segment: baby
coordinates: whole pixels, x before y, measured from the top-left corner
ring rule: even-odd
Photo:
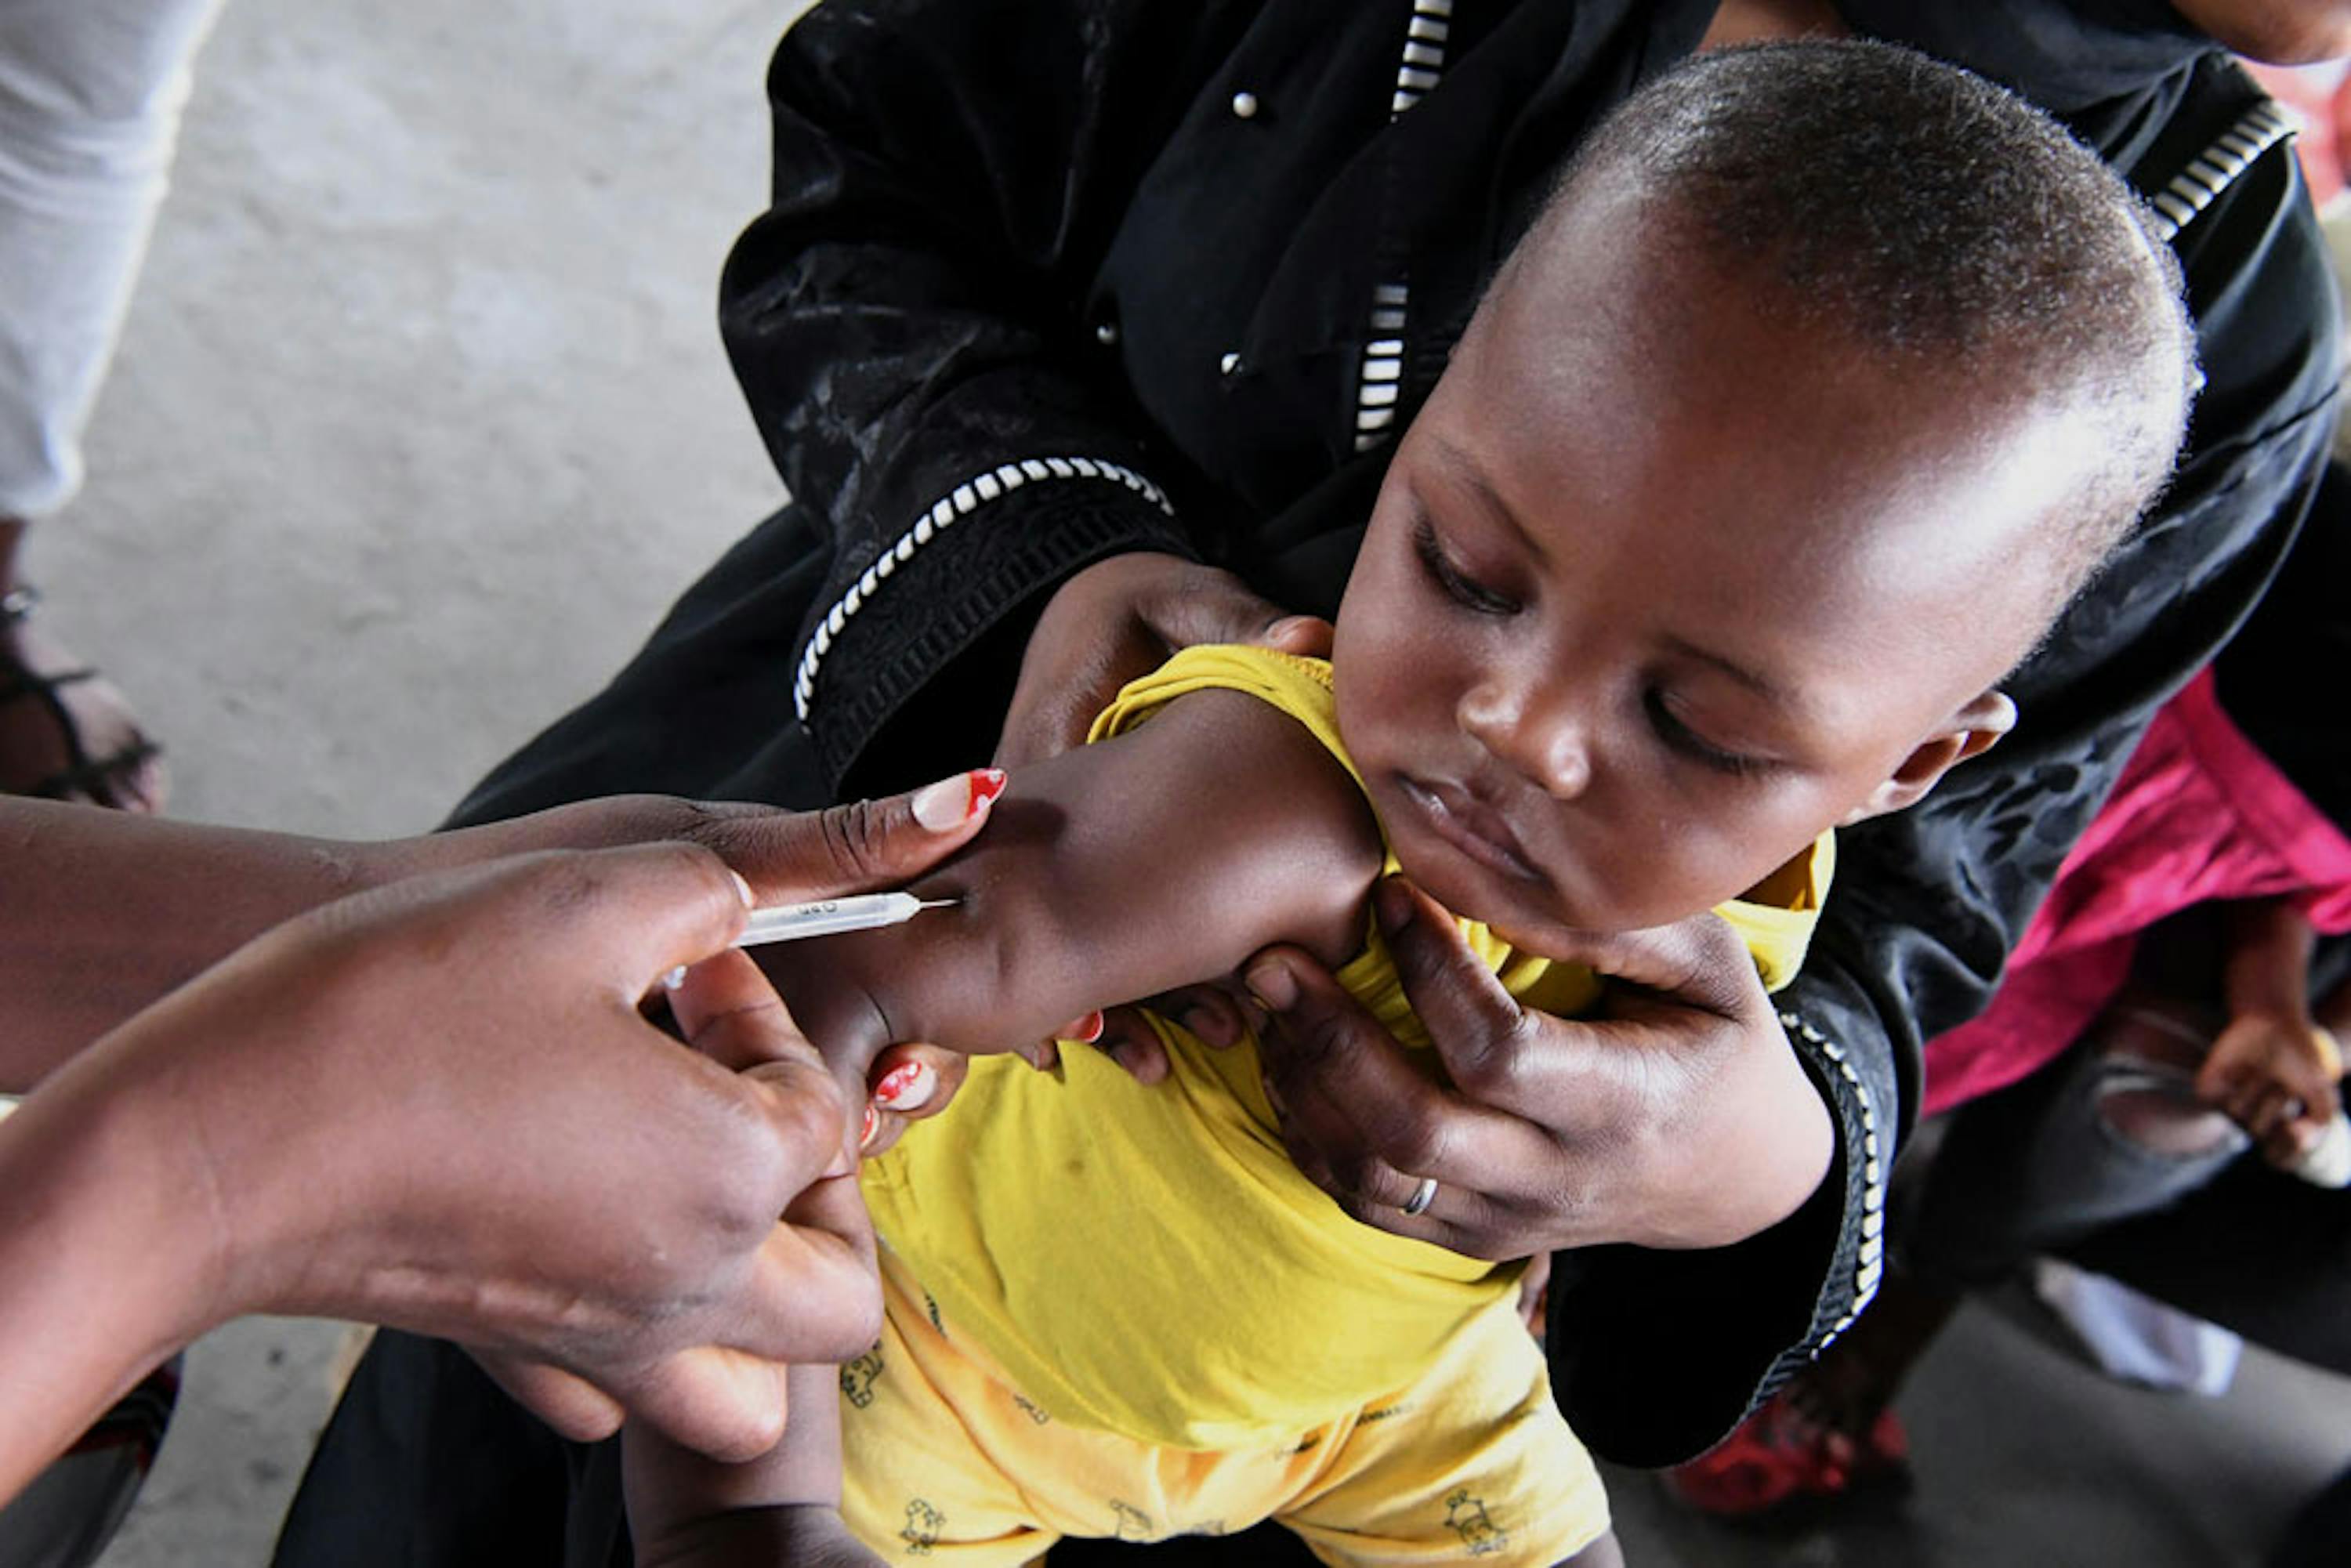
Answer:
[[[1121,696],[1088,747],[1022,770],[981,842],[916,891],[960,903],[907,926],[788,952],[773,964],[805,1031],[852,1071],[899,1039],[999,1051],[1101,1003],[1227,974],[1270,942],[1304,946],[1409,1040],[1416,1030],[1365,902],[1384,866],[1435,899],[1380,889],[1385,922],[1460,916],[1498,974],[1491,1004],[1572,1013],[1599,994],[1589,972],[1532,956],[1578,932],[1635,930],[1716,908],[1744,935],[1771,984],[1793,972],[1827,881],[1834,826],[1907,806],[2013,722],[1999,685],[2163,483],[2195,375],[2173,272],[2122,185],[2063,131],[1994,87],[1896,49],[1859,44],[1792,46],[1703,57],[1646,89],[1593,135],[1506,264],[1393,459],[1341,606],[1329,664],[1250,650],[1192,649]],[[839,1374],[840,1429],[804,1375],[778,1451],[732,1471],[632,1445],[631,1514],[647,1561],[1028,1563],[1065,1533],[1154,1539],[1281,1519],[1330,1562],[1615,1560],[1599,1479],[1552,1405],[1544,1364],[1514,1316],[1515,1270],[1357,1224],[1290,1166],[1249,1049],[1214,1052],[1163,1020],[1172,1078],[1148,1090],[1075,1050],[1052,1076],[997,1058],[862,1178],[882,1246],[887,1321],[877,1350]]]

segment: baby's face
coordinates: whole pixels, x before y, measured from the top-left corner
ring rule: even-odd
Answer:
[[[2095,461],[2074,418],[2033,408],[2023,395],[1893,378],[1641,237],[1642,225],[1594,221],[1506,275],[1394,458],[1341,608],[1334,654],[1341,728],[1404,868],[1448,908],[1528,935],[1546,923],[1614,931],[1674,921],[1750,889],[1834,823],[1897,805],[1961,755],[1988,690],[2036,635],[2047,595],[2025,581],[2043,557],[2021,540],[2055,498],[2073,497]]]

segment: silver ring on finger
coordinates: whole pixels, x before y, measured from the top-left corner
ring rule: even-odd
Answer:
[[[1423,1177],[1408,1199],[1399,1207],[1399,1212],[1408,1218],[1420,1216],[1429,1208],[1438,1189],[1438,1181],[1433,1177]]]

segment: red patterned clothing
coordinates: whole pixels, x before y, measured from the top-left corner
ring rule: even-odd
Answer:
[[[2160,711],[2121,776],[2114,793],[2064,862],[2058,879],[2021,940],[1992,1003],[1979,1018],[1928,1042],[1922,1113],[1931,1114],[2016,1082],[2064,1051],[2121,988],[2129,973],[2140,933],[2169,915],[2208,901],[2280,897],[2295,901],[2323,933],[2351,931],[2351,841],[2301,792],[2220,709],[2210,670],[2194,680]]]

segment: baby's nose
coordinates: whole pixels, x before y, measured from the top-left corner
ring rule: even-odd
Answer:
[[[1508,683],[1496,680],[1479,683],[1466,694],[1458,709],[1462,728],[1501,763],[1551,797],[1566,800],[1582,793],[1591,781],[1592,768],[1587,727],[1568,695],[1512,688]]]

